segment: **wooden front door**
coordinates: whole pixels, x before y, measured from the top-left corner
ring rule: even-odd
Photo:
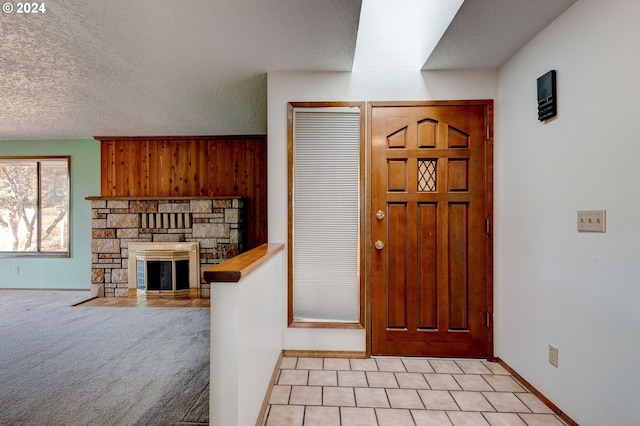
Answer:
[[[373,355],[387,355],[485,358],[492,356],[491,341],[491,239],[489,226],[491,218],[491,169],[492,147],[490,136],[492,113],[492,101],[454,101],[417,104],[371,104],[371,117],[371,349]]]

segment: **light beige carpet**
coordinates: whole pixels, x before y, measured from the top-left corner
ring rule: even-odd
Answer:
[[[153,308],[149,307],[119,308],[71,306],[89,298],[89,291],[0,290],[0,424],[23,425],[155,425],[208,424],[209,345],[210,311],[205,308]]]

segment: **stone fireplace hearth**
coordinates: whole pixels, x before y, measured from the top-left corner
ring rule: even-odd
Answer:
[[[191,279],[194,272],[190,272],[189,297],[210,297],[210,284],[204,280],[202,271],[238,254],[243,251],[243,222],[244,200],[238,197],[148,198],[87,197],[91,201],[92,233],[92,271],[91,275],[92,295],[100,297],[132,297],[137,295],[136,270],[131,268],[130,250],[161,250],[165,249],[190,251],[190,270],[197,270]],[[144,248],[138,248],[141,242]]]

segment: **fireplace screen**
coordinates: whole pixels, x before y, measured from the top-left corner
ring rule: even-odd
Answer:
[[[137,271],[136,282],[138,291],[151,292],[176,292],[182,290],[189,291],[189,260],[187,251],[165,250],[139,250],[136,254]]]

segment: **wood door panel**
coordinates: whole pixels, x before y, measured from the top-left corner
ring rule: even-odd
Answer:
[[[448,129],[449,134],[448,136],[449,144],[449,148],[467,148],[469,145],[469,135],[466,133],[453,127],[449,126]]]
[[[447,179],[449,192],[460,191],[469,191],[469,161],[466,159],[451,159],[448,163],[448,174]]]
[[[387,136],[387,143],[389,148],[406,148],[407,144],[407,128],[403,128],[398,130],[394,134]]]
[[[430,119],[426,119],[421,121],[417,124],[418,138],[417,144],[418,148],[436,148],[437,125],[437,121]]]
[[[448,300],[449,304],[448,309],[449,313],[448,330],[468,330],[467,314],[468,310],[468,284],[467,229],[468,205],[461,203],[451,203],[448,209],[448,230],[449,234],[448,239]]]
[[[437,328],[437,316],[438,312],[437,305],[437,273],[438,269],[437,260],[437,252],[438,248],[437,239],[437,203],[418,203],[418,225],[417,229],[418,247],[418,256],[421,261],[418,264],[418,317],[417,328],[421,330],[433,330]]]
[[[407,162],[405,158],[400,160],[388,160],[387,168],[389,172],[388,173],[388,192],[407,192]]]
[[[488,216],[488,170],[486,140],[490,103],[480,102],[476,105],[398,106],[372,106],[371,111],[371,206],[373,212],[381,210],[387,213],[384,219],[372,218],[371,237],[373,241],[380,239],[386,246],[382,249],[373,249],[371,256],[371,327],[372,353],[376,355],[400,355],[486,357],[488,353],[488,334],[484,320],[488,307],[487,274],[488,242],[484,224]]]
[[[407,203],[399,203],[397,204],[389,204],[387,208],[387,217],[392,221],[393,225],[388,227],[387,242],[389,250],[384,251],[388,254],[387,262],[388,266],[387,289],[387,293],[394,296],[387,299],[388,303],[387,308],[387,328],[392,329],[407,329],[407,323],[406,301],[407,297],[407,264],[408,255],[406,242],[407,236]]]

